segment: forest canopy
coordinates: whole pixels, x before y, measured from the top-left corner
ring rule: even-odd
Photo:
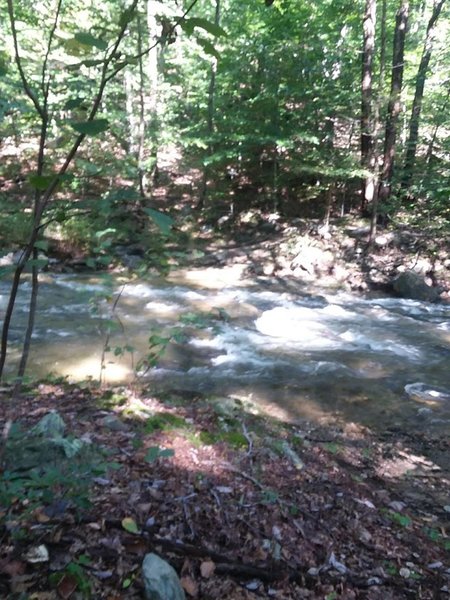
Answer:
[[[10,309],[24,268],[29,265],[35,276],[47,263],[42,254],[56,244],[70,252],[79,247],[89,253],[87,267],[105,268],[117,259],[117,249],[132,242],[143,246],[149,262],[163,269],[169,264],[164,241],[179,219],[214,226],[249,209],[286,219],[313,218],[328,226],[330,219],[352,214],[370,218],[370,241],[386,223],[401,224],[444,237],[449,219],[449,156],[448,7],[444,0],[389,3],[385,0],[299,2],[288,0],[237,2],[233,0],[194,0],[190,2],[147,0],[85,2],[7,0],[0,9],[0,127],[2,162],[0,177],[0,242],[5,252],[24,247],[17,266],[6,266],[2,273],[14,275]],[[161,182],[170,184],[175,158],[187,172],[185,195],[159,200],[156,191]],[[7,310],[2,347],[4,361],[9,318]]]

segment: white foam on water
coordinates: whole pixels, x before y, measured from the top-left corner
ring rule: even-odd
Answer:
[[[75,314],[86,313],[90,312],[90,307],[86,304],[66,304],[63,306],[53,306],[40,311],[40,314],[45,315],[61,315],[63,316],[68,313],[71,314]]]
[[[153,301],[146,303],[145,308],[150,311],[153,311],[159,313],[161,312],[172,313],[182,310],[182,307],[178,304],[169,304],[164,302]]]
[[[355,314],[349,310],[346,309],[339,305],[335,304],[330,304],[320,309],[319,309],[321,314],[328,316],[339,318],[351,319],[355,317]]]
[[[107,291],[107,286],[99,284],[87,283],[76,281],[57,278],[55,280],[55,284],[61,287],[70,289],[75,291],[84,292],[101,292],[103,293]]]

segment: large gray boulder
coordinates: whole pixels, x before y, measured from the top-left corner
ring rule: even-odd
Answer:
[[[146,600],[185,600],[185,595],[176,572],[169,564],[154,553],[150,553],[145,555],[142,568],[143,577],[145,589],[145,596]]]
[[[396,277],[393,282],[393,290],[401,297],[424,301],[433,302],[439,299],[440,294],[438,289],[427,285],[427,284],[422,276],[412,271],[405,271]]]

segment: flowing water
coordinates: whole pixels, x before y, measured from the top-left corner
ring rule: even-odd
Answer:
[[[114,323],[105,362],[104,377],[109,382],[129,380],[137,363],[148,351],[148,337],[157,333],[167,338],[177,330],[184,335],[168,345],[161,361],[142,376],[157,390],[186,390],[250,400],[272,413],[287,419],[304,418],[319,420],[341,419],[372,425],[445,429],[450,423],[450,306],[391,298],[361,297],[343,293],[319,292],[315,293],[287,292],[278,287],[252,282],[233,284],[218,280],[214,286],[195,285],[183,277],[171,283],[156,280],[127,283],[124,287],[119,280],[77,275],[47,276],[42,283],[29,372],[36,377],[51,373],[77,379],[100,376],[102,350],[109,330]],[[30,289],[29,281],[21,286],[11,337],[10,369],[19,354],[18,342],[23,332]],[[0,287],[0,311],[5,309],[7,286],[3,282]],[[114,349],[135,348],[122,357],[114,355]],[[118,298],[113,315],[111,305]]]

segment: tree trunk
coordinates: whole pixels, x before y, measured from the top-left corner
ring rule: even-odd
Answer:
[[[403,79],[404,67],[404,51],[409,12],[409,0],[402,0],[396,16],[396,24],[394,34],[393,54],[390,97],[388,107],[386,122],[384,145],[384,156],[382,174],[377,198],[373,205],[370,239],[372,239],[376,231],[379,202],[386,202],[390,196],[394,169],[394,163],[396,143],[397,126],[401,109],[401,91]]]
[[[150,146],[148,149],[149,164],[147,168],[150,172],[149,174],[152,181],[156,179],[158,168],[158,142],[159,120],[160,111],[159,108],[159,58],[160,46],[153,41],[157,38],[159,25],[157,19],[157,3],[152,0],[149,0],[147,6],[147,27],[150,45],[150,51],[148,52],[146,69],[148,80],[148,91],[145,95],[144,103],[145,105],[145,119],[149,134],[147,137],[150,142]]]
[[[366,209],[367,205],[373,203],[376,176],[374,172],[376,167],[373,153],[374,143],[373,87],[372,83],[373,73],[373,62],[375,46],[376,4],[376,0],[366,0],[366,4],[363,25],[363,54],[362,75],[361,98],[361,165],[368,172],[363,183],[361,209],[363,213]]]
[[[142,52],[143,48],[142,39],[142,25],[139,15],[137,19],[138,35],[139,72],[139,108],[138,131],[137,156],[138,181],[141,199],[146,197],[146,184],[147,184],[144,166],[145,152],[146,123],[145,116],[145,96],[144,92],[145,86],[145,80],[143,59]]]
[[[211,139],[215,130],[215,105],[216,85],[217,59],[213,57],[210,70],[210,78],[208,90],[208,103],[207,124],[208,146],[207,153],[211,157],[214,152],[214,145]],[[202,181],[200,186],[199,199],[197,205],[197,209],[203,209],[205,204],[207,193],[207,186],[209,171],[208,165],[205,165],[202,176]],[[221,0],[216,0],[214,22],[217,27],[220,24]]]
[[[431,57],[434,39],[434,34],[435,26],[441,12],[445,0],[439,0],[434,6],[431,18],[428,23],[424,45],[420,63],[418,69],[415,86],[415,93],[409,125],[408,139],[406,145],[406,154],[402,184],[402,188],[407,188],[411,185],[416,158],[421,110],[427,73]]]

